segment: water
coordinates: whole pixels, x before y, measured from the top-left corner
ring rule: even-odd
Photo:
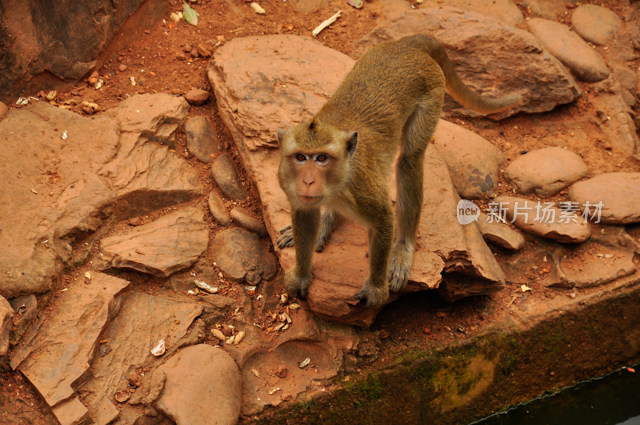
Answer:
[[[637,373],[632,373],[626,369],[619,370],[602,377],[583,382],[550,395],[544,396],[514,407],[504,412],[500,412],[469,425],[640,425],[640,364],[633,366]]]

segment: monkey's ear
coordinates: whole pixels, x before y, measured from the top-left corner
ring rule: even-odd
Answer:
[[[347,132],[346,137],[346,150],[349,157],[350,157],[355,153],[357,145],[357,140],[358,136],[357,132],[353,131],[351,132]]]
[[[277,138],[279,145],[282,145],[284,138],[285,132],[283,129],[279,128],[277,130]]]

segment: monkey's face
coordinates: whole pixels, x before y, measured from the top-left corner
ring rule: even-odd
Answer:
[[[348,176],[350,161],[356,148],[357,134],[343,131],[331,126],[321,125],[312,121],[311,123],[302,124],[285,132],[279,129],[278,134],[282,155],[278,174],[280,186],[287,195],[294,208],[304,208],[320,206],[323,202],[327,202],[339,194]]]

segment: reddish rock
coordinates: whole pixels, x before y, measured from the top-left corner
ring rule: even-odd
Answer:
[[[484,239],[506,249],[514,251],[518,251],[524,246],[525,242],[524,236],[519,232],[511,228],[507,224],[494,220],[489,220],[486,214],[481,213],[478,222],[478,227]]]
[[[440,155],[447,165],[454,185],[460,196],[466,199],[477,199],[493,195],[498,183],[498,175],[499,167],[505,162],[505,157],[499,149],[482,137],[457,125],[441,119],[436,129],[433,143]]]
[[[74,395],[74,385],[79,378],[85,374],[93,357],[94,349],[98,343],[98,339],[107,324],[117,313],[120,305],[116,298],[122,290],[128,286],[129,282],[115,277],[94,272],[88,285],[82,276],[69,285],[69,291],[62,292],[54,302],[52,315],[25,344],[14,350],[11,359],[12,368],[20,370],[38,390],[48,404],[55,408]],[[67,408],[60,408],[65,417],[69,414]]]
[[[208,163],[212,161],[215,154],[219,153],[219,146],[218,137],[214,127],[209,119],[203,116],[196,116],[186,120],[184,127],[187,138],[187,147],[190,153],[203,162]]]
[[[504,117],[522,111],[532,113],[550,111],[558,105],[574,101],[580,95],[580,90],[573,78],[560,62],[546,51],[537,39],[526,31],[506,25],[479,13],[448,7],[440,7],[408,12],[381,24],[355,44],[357,52],[360,56],[372,46],[386,40],[394,40],[409,35],[420,33],[431,35],[443,44],[456,70],[465,84],[475,91],[489,97],[495,97],[521,92],[526,102],[494,117]],[[461,109],[463,113],[472,114],[469,110]],[[451,107],[461,108],[453,103]]]
[[[523,231],[542,237],[566,243],[580,243],[586,241],[591,235],[591,229],[586,219],[582,217],[577,209],[564,212],[551,202],[546,203],[540,201],[536,202],[523,198],[507,196],[500,196],[495,198],[492,205],[490,205],[494,218],[501,218],[507,220]]]
[[[263,279],[268,280],[274,277],[277,270],[275,258],[262,244],[256,234],[240,228],[230,228],[217,233],[211,244],[211,252],[215,262],[227,278],[239,281],[245,281],[252,285],[256,285]]]
[[[528,152],[514,160],[505,170],[504,176],[506,180],[515,185],[519,193],[523,194],[534,193],[542,198],[552,196],[575,181],[586,176],[588,172],[586,165],[580,156],[565,149],[557,147],[549,147]]]
[[[201,89],[192,89],[185,94],[185,98],[189,104],[196,106],[202,105],[208,101],[211,96],[211,93],[205,90]]]
[[[98,257],[94,262],[94,266],[99,269],[118,268],[129,268],[161,277],[167,277],[173,273],[192,265],[207,248],[209,241],[209,229],[203,218],[203,214],[199,208],[189,207],[166,215],[153,222],[137,227],[123,234],[118,234],[104,238],[100,242],[101,250]]]
[[[588,202],[591,210],[588,214],[596,222],[599,216],[601,222],[613,224],[627,224],[640,222],[640,173],[618,172],[614,173],[605,173],[574,184],[569,191],[569,198],[580,205],[580,209],[584,212]]]
[[[268,234],[265,226],[257,219],[249,214],[243,209],[238,207],[234,207],[230,213],[230,217],[239,224],[247,229],[252,231],[256,233],[260,236],[267,236]]]
[[[199,344],[182,349],[158,369],[166,375],[164,388],[155,406],[178,425],[186,425],[212,423],[223,425],[235,425],[240,415],[242,403],[242,379],[239,369],[234,361],[226,352],[219,348],[204,344]]]
[[[524,22],[524,18],[522,13],[512,0],[447,0],[443,2],[443,0],[427,0],[422,3],[421,8],[432,7],[440,7],[445,6],[468,10],[485,15],[510,26],[518,26]]]
[[[572,13],[571,18],[571,22],[575,31],[586,40],[601,45],[607,44],[617,33],[622,27],[622,20],[611,10],[601,6],[590,4],[585,4],[577,7]]]
[[[242,200],[246,199],[247,195],[246,191],[243,187],[233,164],[226,154],[221,154],[213,161],[211,169],[213,177],[216,182],[224,194],[228,197],[237,200]]]
[[[528,28],[535,37],[557,58],[575,73],[581,80],[589,82],[596,82],[605,79],[609,74],[609,70],[604,59],[597,51],[592,48],[579,36],[570,30],[568,26],[553,21],[537,18],[533,18],[527,21]]]
[[[208,203],[209,209],[215,220],[220,224],[224,226],[229,226],[231,223],[231,217],[227,211],[222,199],[220,195],[216,191],[212,191],[208,198]]]

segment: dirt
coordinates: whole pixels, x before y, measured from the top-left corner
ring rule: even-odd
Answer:
[[[382,0],[367,1],[361,10],[354,9],[341,0],[321,1],[263,0],[259,3],[267,11],[266,15],[255,14],[248,1],[226,0],[199,0],[191,4],[199,14],[198,26],[188,25],[184,20],[174,23],[168,14],[182,10],[182,0],[169,0],[165,20],[133,35],[126,31],[116,37],[121,49],[111,48],[94,77],[105,81],[100,89],[93,88],[88,79],[59,91],[53,103],[85,116],[84,101],[97,104],[100,111],[107,110],[132,94],[164,92],[184,94],[194,87],[213,91],[206,77],[207,58],[194,53],[202,45],[212,52],[220,45],[236,37],[282,33],[308,36],[318,24],[339,10],[343,11],[341,18],[317,37],[318,41],[348,55],[352,53],[352,43],[374,28],[392,8]],[[537,271],[532,270],[528,285],[533,291],[525,293],[519,288],[510,287],[492,296],[463,300],[450,305],[434,292],[405,296],[382,311],[369,331],[363,331],[363,341],[370,341],[371,350],[361,349],[357,372],[380,366],[411,348],[439,346],[467,338],[469,334],[484,329],[508,315],[507,307],[528,297],[545,298],[560,295],[570,296],[570,292],[545,287],[539,282],[544,276],[545,264],[541,261]],[[614,151],[605,143],[591,140],[587,135],[598,128],[586,118],[596,117],[593,96],[587,84],[580,84],[585,93],[576,103],[558,108],[551,112],[533,116],[520,115],[497,122],[481,118],[469,118],[448,114],[447,118],[485,137],[501,149],[509,162],[525,151],[546,147],[551,136],[559,138],[583,157],[592,174],[613,171],[638,171],[638,161]],[[5,363],[0,363],[0,423],[42,425],[56,423],[42,399],[26,380]],[[261,218],[261,206],[255,190],[248,181],[230,135],[219,117],[214,100],[204,105],[190,108],[189,116],[204,115],[211,119],[221,143],[233,159],[250,195],[249,201],[236,203]],[[175,147],[198,171],[205,188],[209,190],[214,186],[209,166],[188,155],[184,131],[178,131]],[[137,289],[153,292],[162,287],[162,280],[135,273],[122,273],[124,277],[133,279]],[[630,6],[623,0],[607,1],[605,5],[622,15]],[[306,13],[295,10],[293,3],[313,3],[322,5],[318,10]],[[220,287],[223,294],[239,298],[237,283]],[[77,270],[58,281],[57,288],[62,287],[84,270]],[[416,1],[395,0],[398,7],[416,6]],[[501,179],[500,194],[511,194],[511,188]],[[142,217],[142,222],[151,221],[165,212],[161,211]],[[214,231],[221,228],[207,212],[207,219]],[[495,248],[498,259],[508,258],[509,253]],[[30,94],[43,99],[47,93],[43,92]],[[566,192],[561,192],[553,201],[566,197]],[[640,235],[636,226],[630,230],[636,237]],[[272,284],[281,286],[278,276]],[[125,221],[113,229],[129,225]],[[524,248],[532,250],[531,243]],[[634,68],[640,63],[636,58]],[[264,244],[271,245],[265,237]]]

